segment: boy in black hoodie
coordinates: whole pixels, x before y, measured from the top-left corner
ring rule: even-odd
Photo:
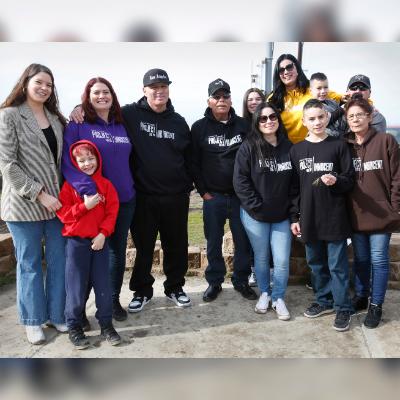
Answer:
[[[304,314],[307,318],[313,318],[336,311],[334,329],[338,331],[344,331],[349,329],[352,309],[349,294],[348,262],[346,248],[346,238],[350,236],[350,226],[346,206],[345,194],[352,189],[354,182],[354,170],[350,153],[345,142],[327,135],[326,130],[328,119],[323,103],[316,99],[311,99],[303,107],[303,124],[308,128],[309,132],[305,140],[293,146],[290,152],[295,178],[297,175],[294,191],[297,195],[293,197],[290,215],[292,233],[297,236],[301,235],[305,243],[307,261],[313,273],[316,302],[311,304]]]
[[[250,273],[250,244],[240,219],[240,203],[234,191],[233,184],[233,171],[236,154],[248,131],[249,127],[248,122],[235,114],[232,104],[229,84],[221,79],[216,79],[208,85],[208,107],[205,112],[205,117],[195,122],[192,127],[193,157],[193,167],[194,179],[197,190],[204,200],[203,209],[204,230],[207,241],[207,250],[208,266],[205,272],[205,276],[209,286],[202,297],[205,302],[215,300],[222,289],[226,269],[222,253],[222,242],[226,218],[229,222],[235,247],[234,260],[234,271],[231,279],[235,289],[241,293],[243,297],[253,300],[257,299],[257,294],[248,286],[248,277]]]

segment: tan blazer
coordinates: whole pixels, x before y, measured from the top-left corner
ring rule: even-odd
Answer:
[[[42,188],[51,195],[58,197],[61,183],[60,163],[61,159],[63,135],[63,127],[57,116],[45,109],[46,114],[57,140],[57,163],[55,164],[53,155],[49,147],[46,139],[26,101],[21,106],[0,109],[0,170],[3,176],[3,186],[1,200],[1,218],[6,221],[38,221],[51,219],[55,217],[54,213],[48,211],[37,199],[38,195]]]

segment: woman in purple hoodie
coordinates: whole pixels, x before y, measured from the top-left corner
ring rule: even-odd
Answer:
[[[85,174],[78,170],[72,165],[69,155],[69,149],[72,144],[80,140],[88,140],[94,143],[100,151],[103,162],[103,176],[110,180],[118,194],[120,205],[114,233],[109,239],[110,257],[109,264],[112,289],[113,311],[113,318],[118,321],[126,320],[127,312],[120,305],[119,298],[125,269],[127,236],[135,209],[135,191],[133,178],[130,170],[129,161],[132,146],[122,121],[121,109],[118,100],[111,83],[101,77],[89,79],[82,95],[82,108],[84,112],[84,123],[80,124],[70,121],[65,130],[62,163],[62,172],[65,178],[81,196],[85,195],[92,195],[96,193],[96,186],[91,176]],[[82,316],[86,330],[91,329],[86,316]]]

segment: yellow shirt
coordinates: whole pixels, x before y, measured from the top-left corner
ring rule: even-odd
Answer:
[[[302,124],[303,108],[305,103],[312,98],[309,87],[304,94],[298,89],[288,90],[284,100],[284,110],[281,114],[282,121],[287,131],[289,140],[294,144],[304,140],[308,132],[307,128]],[[328,97],[333,100],[339,102],[341,98],[341,95],[329,90]]]

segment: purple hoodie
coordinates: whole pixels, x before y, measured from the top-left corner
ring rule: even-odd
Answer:
[[[69,184],[82,196],[85,194],[90,195],[96,193],[96,186],[91,176],[85,174],[74,167],[69,156],[69,149],[72,144],[80,140],[88,140],[94,143],[99,150],[103,161],[103,176],[111,181],[117,191],[120,203],[127,202],[135,196],[135,191],[133,178],[129,165],[129,160],[132,146],[124,126],[113,122],[107,123],[99,118],[95,123],[87,123],[77,124],[72,121],[65,127],[62,161],[62,173]]]

